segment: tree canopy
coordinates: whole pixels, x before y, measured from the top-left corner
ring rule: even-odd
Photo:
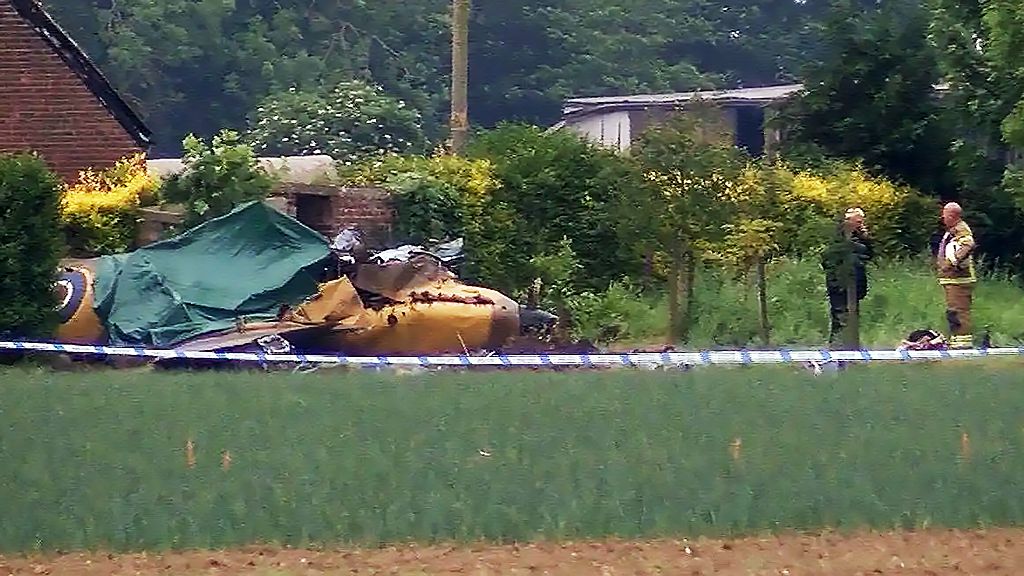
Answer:
[[[209,138],[224,128],[244,131],[248,114],[269,98],[283,99],[290,88],[306,93],[324,93],[347,79],[367,81],[421,113],[424,133],[435,142],[443,136],[447,116],[450,64],[449,0],[325,2],[291,0],[223,2],[215,0],[119,0],[115,2],[49,0],[46,7],[84,46],[127,99],[135,104],[155,131],[157,155],[179,155],[186,134]],[[819,0],[474,0],[470,26],[469,114],[472,127],[490,127],[502,121],[522,121],[545,125],[557,122],[564,97],[761,84],[794,80],[803,64],[816,61],[826,6]]]

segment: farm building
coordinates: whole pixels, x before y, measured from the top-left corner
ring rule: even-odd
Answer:
[[[626,152],[644,130],[663,121],[671,114],[699,102],[709,103],[721,110],[733,144],[744,149],[753,156],[760,156],[779,140],[778,130],[767,127],[766,121],[772,111],[780,108],[786,100],[799,94],[803,89],[803,84],[794,83],[759,87],[657,94],[570,98],[564,102],[561,120],[549,130],[567,129],[579,134],[587,140]],[[940,98],[950,90],[946,82],[934,85],[934,96]],[[1017,153],[1014,158],[1024,157]]]
[[[80,47],[64,32],[36,0],[0,0],[0,153],[29,151],[38,153],[56,173],[66,180],[74,180],[80,171],[89,168],[105,169],[124,156],[149,150],[152,143],[150,131],[139,116],[120,96]]]
[[[571,98],[564,103],[562,120],[553,129],[568,129],[580,134],[591,141],[625,151],[647,127],[662,121],[671,113],[696,101],[710,102],[718,106],[724,114],[727,125],[732,134],[734,144],[745,149],[756,157],[764,152],[767,139],[774,136],[765,132],[766,110],[779,104],[802,89],[801,83],[772,86],[728,90],[599,97]]]

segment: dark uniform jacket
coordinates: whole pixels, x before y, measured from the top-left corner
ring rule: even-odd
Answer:
[[[841,222],[833,239],[822,255],[822,266],[826,273],[826,285],[829,291],[843,292],[847,289],[849,276],[851,268],[856,280],[857,299],[862,299],[866,296],[868,288],[866,265],[874,255],[873,240],[861,230],[855,230],[848,239],[843,226]]]

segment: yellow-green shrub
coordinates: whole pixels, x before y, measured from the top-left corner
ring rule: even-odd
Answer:
[[[515,237],[516,220],[511,209],[495,199],[494,192],[500,184],[493,172],[493,165],[487,159],[471,159],[439,153],[429,156],[403,155],[389,155],[364,162],[342,172],[340,176],[347,185],[368,186],[381,186],[392,192],[396,216],[395,226],[403,241],[418,243],[459,237],[464,237],[467,259],[465,276],[503,287],[509,284],[510,272],[509,256]]]
[[[147,172],[144,154],[137,154],[120,160],[113,166],[103,171],[87,170],[80,173],[78,181],[66,188],[62,196],[61,213],[65,236],[71,256],[85,257],[122,252],[132,248],[136,237],[139,207],[154,200],[159,185],[158,180]]]
[[[863,209],[879,255],[893,257],[918,253],[927,248],[928,237],[935,229],[937,222],[937,212],[932,209],[931,201],[911,188],[895,184],[883,178],[873,177],[858,167],[845,167],[833,169],[827,173],[793,172],[781,166],[772,170],[782,184],[779,197],[782,207],[783,223],[788,235],[782,238],[783,252],[793,254],[813,252],[828,240],[838,218],[850,207],[859,207]]]
[[[694,195],[701,191],[714,197],[714,211],[703,210],[686,218],[703,220],[691,242],[704,262],[746,270],[761,256],[814,257],[832,237],[839,219],[848,207],[861,207],[865,212],[878,257],[897,257],[916,254],[927,248],[929,235],[935,230],[936,212],[931,200],[912,189],[870,175],[857,166],[842,166],[818,173],[793,170],[784,164],[764,165],[750,163],[729,178],[717,172],[708,176],[650,173],[647,178],[660,188],[667,201],[675,195]],[[668,258],[663,252],[655,255],[654,270],[658,276],[665,274]]]
[[[728,206],[728,218],[722,223],[726,230],[724,244],[762,239],[778,254],[793,256],[813,254],[829,241],[840,218],[848,207],[860,207],[866,213],[868,227],[876,243],[876,251],[879,255],[894,257],[918,252],[927,247],[928,235],[935,230],[936,219],[930,200],[909,187],[898,185],[883,178],[873,177],[857,166],[838,167],[822,173],[792,170],[784,164],[762,166],[751,163],[742,170],[738,178],[719,186],[719,200]]]

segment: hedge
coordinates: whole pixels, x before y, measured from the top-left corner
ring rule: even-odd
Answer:
[[[61,182],[39,157],[29,154],[0,155],[0,303],[0,334],[16,337],[48,337],[57,323],[54,284],[62,251],[60,215]]]

